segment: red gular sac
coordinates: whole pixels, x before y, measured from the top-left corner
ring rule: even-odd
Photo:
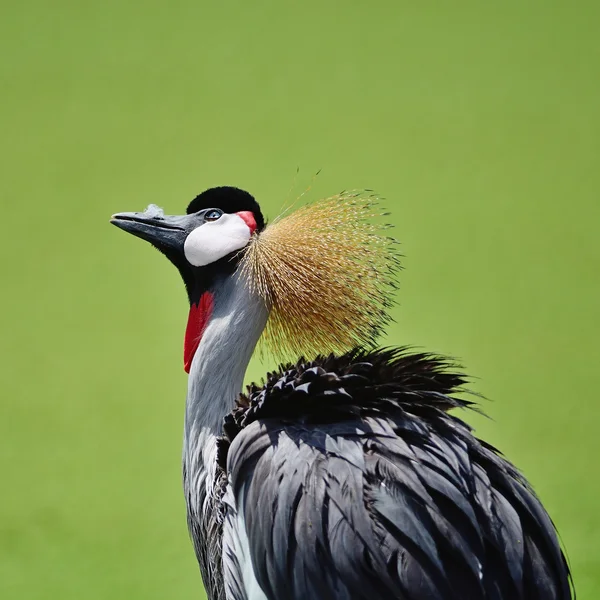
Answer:
[[[193,358],[202,338],[202,336],[212,313],[214,304],[213,294],[209,292],[205,292],[201,297],[198,303],[191,305],[185,334],[184,345],[184,371],[189,374]]]

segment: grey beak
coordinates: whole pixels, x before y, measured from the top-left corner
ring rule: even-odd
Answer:
[[[110,222],[121,229],[130,233],[162,249],[182,250],[186,238],[189,232],[193,227],[193,215],[172,216],[160,214],[149,215],[145,212],[125,212],[112,215]]]

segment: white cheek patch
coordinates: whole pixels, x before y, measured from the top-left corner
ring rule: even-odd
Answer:
[[[198,227],[187,236],[184,245],[184,252],[187,260],[193,265],[199,267],[208,265],[247,245],[252,234],[250,228],[242,218],[235,214],[225,214],[216,221],[210,221]]]

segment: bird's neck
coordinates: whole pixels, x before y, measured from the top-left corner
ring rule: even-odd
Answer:
[[[216,459],[216,437],[221,435],[223,419],[232,409],[241,390],[247,366],[268,318],[268,311],[261,299],[252,292],[241,275],[237,272],[216,283],[211,292],[210,314],[190,366],[185,417],[184,457],[188,473],[204,468]]]

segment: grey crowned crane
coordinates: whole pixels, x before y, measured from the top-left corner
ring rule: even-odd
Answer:
[[[398,263],[394,242],[378,227],[376,200],[360,193],[345,193],[301,208],[267,225],[253,196],[233,187],[217,187],[197,195],[183,216],[167,216],[154,204],[143,212],[113,215],[113,224],[153,244],[180,270],[191,303],[184,344],[184,366],[189,375],[184,432],[183,473],[188,525],[209,600],[566,600],[574,597],[569,570],[551,519],[521,473],[491,446],[476,438],[467,424],[449,411],[470,406],[461,391],[466,379],[449,360],[405,348],[375,349],[374,340],[387,322]],[[282,360],[296,360],[267,375],[265,384],[241,392],[247,366],[260,338]]]

